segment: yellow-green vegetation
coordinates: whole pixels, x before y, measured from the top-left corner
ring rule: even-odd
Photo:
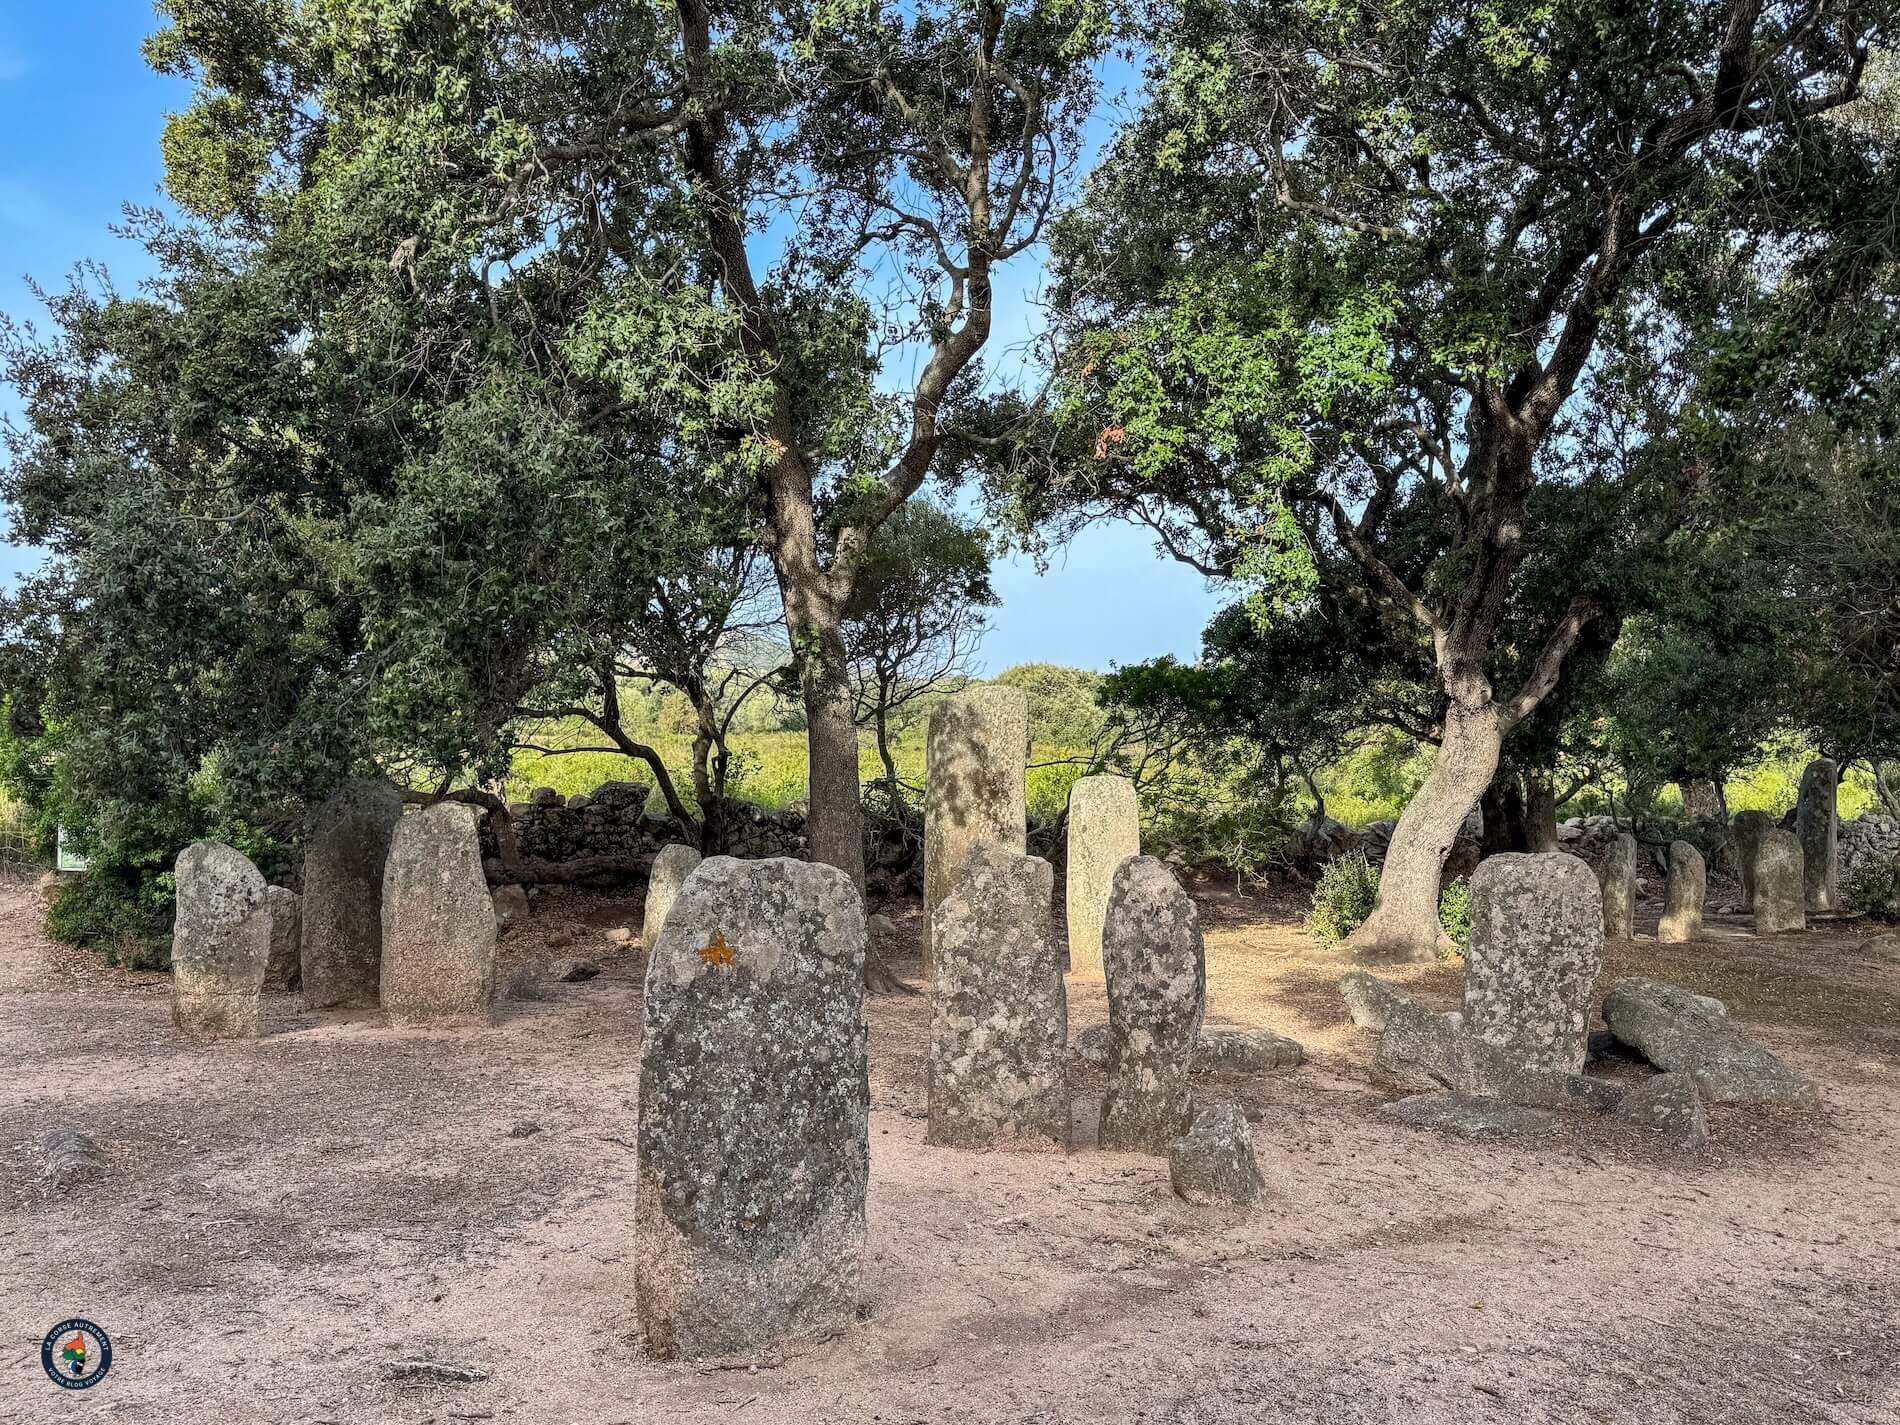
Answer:
[[[1031,816],[1046,820],[1062,812],[1072,783],[1087,771],[1086,758],[1103,716],[1092,700],[1099,677],[1083,670],[1041,664],[1009,669],[995,681],[1025,688],[1030,700],[1032,743],[1026,791]],[[1427,748],[1388,728],[1367,737],[1342,758],[1314,775],[1329,815],[1352,828],[1398,817],[1430,768]],[[768,719],[759,716],[753,729],[732,735],[735,795],[773,811],[803,802],[808,788],[805,732],[801,729],[756,725]],[[645,763],[606,750],[560,753],[521,751],[514,760],[506,795],[520,801],[537,785],[572,795],[611,780],[652,780]],[[1760,761],[1732,773],[1724,786],[1730,812],[1763,810],[1780,817],[1795,805],[1801,773],[1816,753],[1797,741],[1772,743]],[[651,700],[650,722],[629,726],[630,734],[659,750],[686,804],[692,805],[690,720],[677,697]],[[927,704],[907,720],[892,741],[898,776],[907,786],[919,790],[925,782]],[[1190,797],[1203,799],[1211,828],[1238,794],[1217,767],[1190,772]],[[1847,821],[1880,808],[1870,777],[1858,766],[1849,769],[1840,789],[1839,813]],[[536,739],[547,747],[596,748],[600,734],[576,720],[543,729]],[[867,732],[860,742],[861,778],[867,785],[883,777],[883,770]],[[1648,811],[1666,817],[1681,815],[1680,789],[1669,785],[1656,794]],[[1271,850],[1237,829],[1234,860],[1245,863]],[[1565,815],[1607,810],[1600,791],[1593,789],[1563,810]],[[1302,788],[1288,806],[1296,819],[1313,811],[1313,798]],[[1616,806],[1623,813],[1625,788],[1615,785]]]
[[[739,733],[732,737],[735,795],[772,811],[804,801],[808,788],[806,737],[802,729]],[[506,792],[509,800],[524,800],[532,787],[549,786],[566,795],[587,791],[610,780],[652,781],[646,763],[613,752],[591,751],[554,754],[524,750],[515,756]],[[1066,803],[1069,787],[1087,768],[1077,762],[1031,767],[1026,781],[1030,815],[1045,819],[1058,814]],[[634,727],[630,733],[658,750],[687,805],[694,805],[691,782],[692,737],[665,729]],[[904,728],[892,745],[900,781],[918,789],[925,783],[925,725],[920,718]],[[541,732],[544,747],[598,748],[599,734],[575,720]],[[867,784],[882,778],[884,771],[867,733],[860,741],[860,778]],[[1087,749],[1038,744],[1031,759],[1040,763],[1085,756]]]

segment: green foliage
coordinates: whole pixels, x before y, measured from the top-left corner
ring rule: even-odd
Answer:
[[[1104,727],[1104,715],[1097,701],[1105,681],[1103,675],[1083,669],[1045,663],[1015,665],[998,674],[993,681],[999,685],[1023,689],[1028,703],[1032,742],[1039,760],[1057,750],[1089,747]]]
[[[1377,896],[1380,874],[1363,852],[1354,851],[1334,859],[1326,865],[1314,889],[1311,908],[1305,922],[1307,932],[1328,943],[1343,940],[1370,916]]]
[[[1887,923],[1900,922],[1900,872],[1892,862],[1867,861],[1858,866],[1843,888],[1843,900],[1849,912]]]
[[[1468,949],[1471,929],[1470,914],[1470,885],[1466,878],[1456,878],[1442,886],[1439,903],[1439,919],[1441,927],[1460,955]]]

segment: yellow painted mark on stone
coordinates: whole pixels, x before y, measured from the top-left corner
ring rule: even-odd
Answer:
[[[722,931],[716,929],[712,938],[700,952],[704,962],[716,968],[730,972],[734,962],[734,952],[724,939]]]

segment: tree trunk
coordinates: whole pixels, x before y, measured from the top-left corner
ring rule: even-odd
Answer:
[[[1549,853],[1558,850],[1556,789],[1548,773],[1534,770],[1525,775],[1524,819],[1527,849],[1534,853]]]
[[[898,796],[898,779],[889,740],[887,723],[888,719],[886,707],[881,700],[875,715],[875,732],[877,751],[885,772],[887,791],[891,804],[895,808]]]
[[[1482,851],[1485,856],[1526,850],[1528,845],[1525,800],[1516,770],[1501,767],[1483,793],[1480,802],[1483,821]]]
[[[1373,913],[1346,942],[1356,958],[1428,961],[1436,959],[1443,936],[1437,914],[1443,864],[1467,815],[1478,802],[1497,769],[1502,741],[1500,718],[1487,688],[1479,695],[1453,700],[1447,711],[1442,742],[1428,777],[1402,813],[1387,852]]]
[[[795,667],[798,673],[807,718],[809,805],[806,828],[810,859],[844,870],[861,892],[865,879],[858,731],[838,611],[819,593],[781,567],[781,586]]]

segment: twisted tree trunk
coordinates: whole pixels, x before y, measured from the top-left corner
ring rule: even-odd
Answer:
[[[1497,769],[1503,735],[1499,713],[1486,688],[1482,699],[1452,703],[1446,714],[1442,744],[1429,775],[1402,813],[1389,846],[1373,913],[1346,942],[1356,958],[1432,962],[1446,940],[1438,921],[1441,868],[1468,814],[1478,802]]]

